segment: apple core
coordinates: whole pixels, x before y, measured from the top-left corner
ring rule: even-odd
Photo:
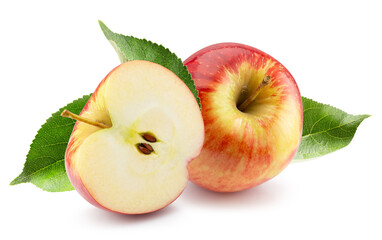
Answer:
[[[76,190],[87,200],[95,206],[112,211],[127,214],[138,214],[150,212],[163,208],[176,199],[184,189],[188,181],[187,164],[201,152],[204,136],[204,130],[203,121],[198,103],[188,87],[173,72],[155,63],[144,61],[131,61],[122,64],[109,73],[93,94],[79,116],[75,116],[67,112],[63,114],[78,120],[71,135],[65,157],[65,164],[69,178]]]

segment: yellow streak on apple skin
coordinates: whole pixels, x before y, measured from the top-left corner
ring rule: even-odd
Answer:
[[[189,164],[189,169],[191,180],[202,186],[212,190],[225,192],[238,191],[257,185],[275,176],[285,168],[293,156],[299,144],[301,136],[302,118],[301,98],[297,88],[280,81],[278,77],[274,78],[271,83],[261,91],[254,102],[250,104],[244,113],[235,108],[241,93],[240,89],[244,88],[250,91],[256,88],[261,82],[265,75],[274,64],[270,59],[262,69],[254,69],[249,63],[243,62],[238,68],[237,72],[226,70],[225,78],[219,80],[224,81],[214,87],[215,91],[201,93],[203,115],[205,123],[205,144],[199,157]],[[282,73],[271,75],[283,77]]]

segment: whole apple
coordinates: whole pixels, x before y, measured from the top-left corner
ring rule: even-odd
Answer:
[[[205,47],[191,56],[183,62],[187,67],[194,80],[201,99],[203,117],[205,128],[205,137],[202,151],[199,156],[189,163],[188,168],[190,180],[198,185],[211,190],[221,192],[234,192],[250,188],[260,184],[272,178],[281,172],[288,164],[294,156],[300,143],[302,132],[302,104],[300,92],[294,79],[287,69],[279,62],[269,55],[255,48],[246,45],[235,43],[221,43]]]

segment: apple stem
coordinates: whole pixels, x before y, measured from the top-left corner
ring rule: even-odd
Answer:
[[[65,117],[77,120],[78,121],[86,123],[97,127],[104,128],[110,128],[111,126],[105,124],[100,122],[91,120],[80,116],[69,111],[65,109],[61,114],[62,117]]]
[[[271,77],[269,76],[265,76],[262,81],[261,83],[253,93],[242,103],[240,105],[238,108],[240,111],[244,111],[247,108],[249,104],[253,102],[263,88],[269,84],[271,80]]]

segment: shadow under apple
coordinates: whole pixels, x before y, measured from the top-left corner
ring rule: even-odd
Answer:
[[[246,190],[238,192],[234,192],[226,193],[216,192],[205,189],[191,182],[190,181],[188,185],[181,197],[183,201],[194,205],[198,205],[217,208],[242,208],[266,206],[267,205],[271,206],[278,199],[286,193],[286,189],[278,182],[274,183],[270,182],[265,183],[259,186]]]
[[[82,217],[86,215],[87,221],[97,225],[108,226],[121,226],[134,225],[147,222],[160,220],[161,221],[166,217],[170,216],[177,211],[176,207],[174,205],[170,205],[166,207],[157,211],[149,213],[137,215],[127,215],[115,213],[107,211],[93,207],[86,208],[81,214]]]

